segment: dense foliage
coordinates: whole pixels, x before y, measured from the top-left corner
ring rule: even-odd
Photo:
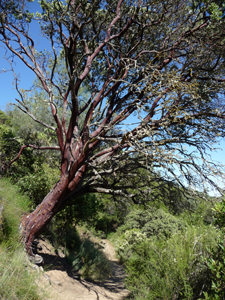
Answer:
[[[119,228],[116,235],[117,253],[125,265],[127,270],[128,276],[126,281],[128,289],[132,292],[132,299],[187,299],[191,300],[204,299],[204,293],[210,293],[211,289],[211,283],[214,277],[205,261],[211,258],[210,251],[219,254],[218,243],[222,236],[219,230],[211,225],[204,225],[203,220],[194,226],[189,224],[183,220],[182,216],[176,217],[160,209],[151,208],[147,210],[133,210],[127,217],[124,225]]]

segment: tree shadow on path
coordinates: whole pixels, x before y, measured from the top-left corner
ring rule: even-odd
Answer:
[[[50,271],[57,271],[66,272],[69,278],[78,282],[84,286],[89,292],[93,291],[96,295],[96,299],[121,299],[129,299],[129,293],[124,287],[125,274],[124,270],[122,266],[118,261],[114,260],[108,259],[111,265],[112,272],[110,277],[101,282],[92,280],[88,278],[81,278],[79,272],[74,272],[71,265],[67,261],[65,257],[61,251],[55,251],[51,244],[46,241],[40,238],[35,248],[35,252],[43,257],[44,261],[44,267],[46,274]]]

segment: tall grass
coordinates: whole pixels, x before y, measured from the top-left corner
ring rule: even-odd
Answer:
[[[26,265],[26,259],[25,254],[22,247],[17,244],[15,244],[13,249],[8,249],[6,245],[1,245],[0,252],[0,299],[3,300],[7,299],[14,300],[36,300],[41,299],[39,295],[37,285],[35,282],[37,275],[29,269]]]
[[[0,206],[3,206],[3,210],[1,218],[2,219],[3,235],[1,235],[2,239],[7,239],[7,243],[12,242],[13,245],[15,241],[19,239],[19,226],[22,215],[30,210],[31,203],[28,197],[20,194],[17,187],[12,185],[9,180],[0,178]]]
[[[41,299],[38,292],[38,288],[35,282],[36,278],[36,274],[28,269],[26,261],[26,255],[20,242],[19,227],[22,214],[29,211],[30,203],[29,198],[21,195],[16,187],[11,184],[8,180],[0,178],[0,206],[3,207],[2,213],[0,217],[1,218],[0,239],[0,299],[4,300],[8,299],[13,300],[36,300]]]

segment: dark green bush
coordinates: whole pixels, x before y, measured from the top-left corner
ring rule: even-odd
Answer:
[[[186,230],[186,225],[181,219],[166,212],[162,209],[157,209],[153,207],[149,207],[148,209],[144,210],[140,209],[136,209],[129,213],[125,219],[125,224],[120,227],[119,231],[124,232],[131,229],[138,229],[148,237],[155,236],[168,238],[169,237],[180,230]]]
[[[208,225],[213,223],[213,201],[214,203],[215,199],[209,199],[209,201],[206,201],[202,199],[197,199],[195,203],[192,203],[192,206],[190,210],[187,210],[178,216],[181,218],[187,223],[190,225],[200,226],[199,225],[199,224],[203,224]]]
[[[52,243],[56,246],[56,244],[64,244],[67,235],[70,234],[71,230],[73,231],[74,226],[78,225],[80,223],[86,223],[89,227],[93,227],[96,222],[98,218],[98,214],[102,211],[103,205],[99,199],[95,194],[85,194],[74,199],[70,206],[68,206],[57,214],[52,220],[47,229],[47,233],[50,238]]]
[[[83,208],[84,212],[81,216],[79,223],[85,225],[94,232],[97,236],[104,238],[111,232],[115,232],[116,228],[123,223],[125,215],[127,214],[128,209],[128,205],[126,202],[118,201],[118,202],[113,199],[111,195],[87,194],[85,201],[81,202],[79,208]],[[89,208],[86,213],[86,208]],[[92,206],[90,211],[90,205]],[[76,203],[78,201],[75,199]]]

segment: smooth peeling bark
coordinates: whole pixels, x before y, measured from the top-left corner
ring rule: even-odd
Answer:
[[[34,256],[32,249],[32,242],[42,233],[53,217],[59,210],[65,200],[65,195],[67,191],[67,187],[69,182],[67,177],[64,176],[54,187],[48,194],[44,199],[40,205],[38,205],[34,211],[28,215],[23,217],[21,222],[22,226],[22,233],[23,241],[25,244],[26,250],[29,255]]]
[[[32,243],[44,230],[54,216],[67,205],[68,198],[73,192],[82,180],[84,174],[86,170],[86,165],[82,165],[87,158],[88,154],[88,151],[82,153],[79,158],[80,150],[80,144],[77,151],[79,153],[74,153],[78,159],[76,161],[68,172],[64,171],[63,173],[63,164],[60,172],[63,174],[58,182],[42,201],[40,205],[38,205],[34,211],[28,215],[23,217],[21,221],[22,229],[22,233],[23,241],[25,245],[27,253],[31,256],[35,256],[32,250]],[[65,163],[67,169],[68,167],[68,152],[64,152],[65,159]]]

